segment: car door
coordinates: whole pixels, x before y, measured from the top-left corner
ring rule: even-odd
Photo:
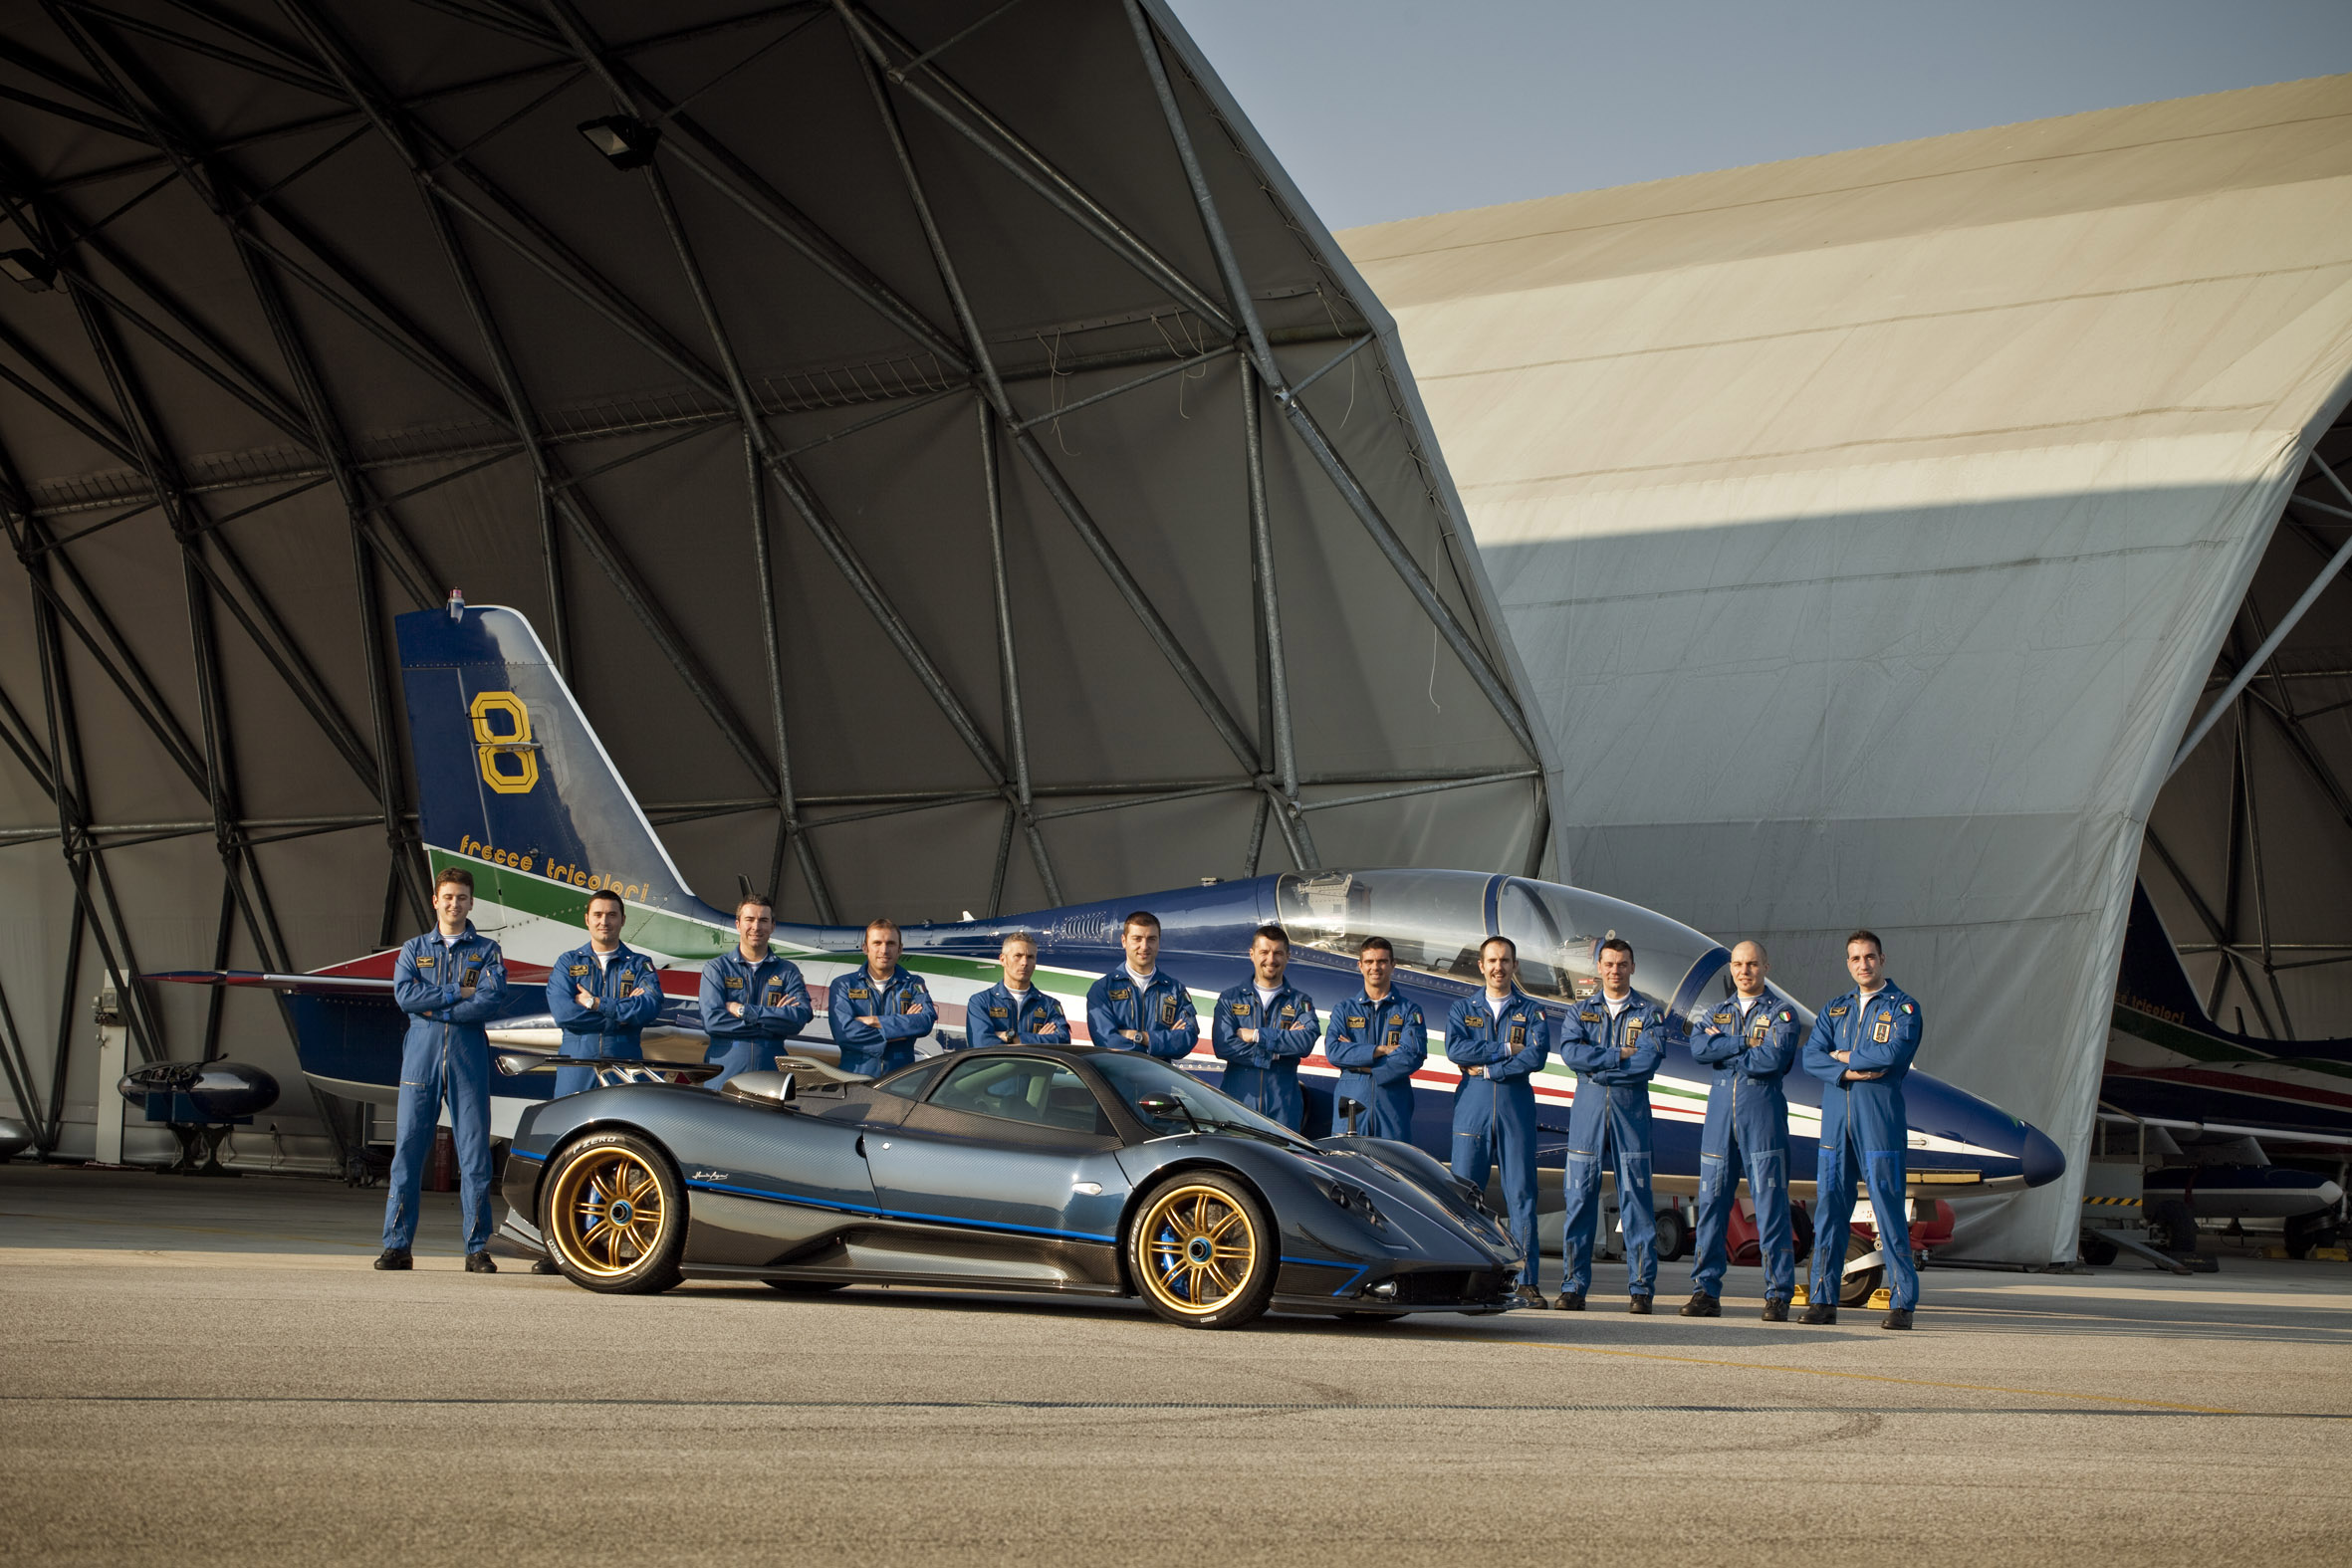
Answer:
[[[953,1062],[895,1129],[868,1129],[864,1145],[878,1209],[892,1219],[956,1228],[958,1256],[996,1259],[1020,1278],[1063,1269],[1057,1247],[1111,1248],[1128,1185],[1114,1155],[1120,1141],[1094,1091],[1067,1062],[1050,1057],[988,1053]]]

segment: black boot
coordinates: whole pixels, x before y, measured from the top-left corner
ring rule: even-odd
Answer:
[[[1815,1302],[1807,1306],[1799,1321],[1807,1325],[1833,1325],[1836,1321],[1837,1308],[1834,1304]]]
[[[561,1273],[561,1267],[551,1258],[544,1255],[533,1260],[531,1272],[536,1275],[557,1275]]]
[[[1882,1321],[1882,1328],[1890,1330],[1910,1330],[1913,1326],[1913,1312],[1907,1309],[1891,1309]]]
[[[1640,1315],[1651,1315],[1653,1298],[1651,1294],[1634,1294],[1629,1296],[1627,1310],[1629,1314]]]
[[[1543,1309],[1548,1305],[1536,1287],[1529,1283],[1522,1283],[1514,1292],[1510,1300],[1510,1305],[1515,1308],[1524,1309]]]
[[[386,1247],[374,1262],[373,1267],[378,1270],[408,1270],[412,1268],[412,1255],[410,1249],[405,1247]]]
[[[1766,1298],[1762,1313],[1762,1320],[1768,1322],[1788,1322],[1788,1301],[1777,1298]]]
[[[1703,1290],[1694,1290],[1688,1301],[1680,1308],[1680,1315],[1695,1318],[1713,1318],[1721,1316],[1720,1297]]]
[[[468,1273],[494,1273],[498,1271],[495,1261],[487,1250],[476,1250],[466,1254],[464,1266]]]
[[[1552,1304],[1554,1310],[1580,1312],[1585,1309],[1585,1297],[1583,1292],[1569,1292],[1563,1291],[1554,1300]]]

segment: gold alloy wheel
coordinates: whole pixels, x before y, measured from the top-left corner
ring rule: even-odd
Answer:
[[[1206,1185],[1182,1185],[1163,1194],[1152,1204],[1140,1227],[1144,1286],[1157,1302],[1172,1312],[1202,1317],[1226,1307],[1246,1287],[1258,1256],[1259,1241],[1252,1218],[1226,1191]]]
[[[571,1160],[561,1172],[549,1207],[551,1235],[567,1262],[584,1274],[612,1278],[631,1270],[661,1243],[668,1218],[658,1177],[644,1158],[624,1147],[599,1147]]]

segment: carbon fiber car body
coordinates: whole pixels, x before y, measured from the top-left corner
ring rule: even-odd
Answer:
[[[1207,1169],[1238,1179],[1263,1202],[1281,1250],[1272,1309],[1329,1311],[1485,1310],[1501,1307],[1520,1259],[1505,1232],[1437,1161],[1412,1146],[1354,1136],[1310,1142],[1258,1129],[1174,1129],[1139,1112],[1096,1064],[1094,1047],[1024,1046],[950,1053],[871,1083],[823,1084],[786,1102],[651,1082],[599,1087],[526,1110],[504,1174],[508,1236],[537,1250],[542,1178],[571,1142],[595,1132],[628,1131],[648,1141],[671,1162],[687,1196],[688,1231],[680,1268],[686,1277],[740,1277],[1121,1295],[1138,1293],[1121,1249],[1139,1200],[1168,1177]],[[1094,1095],[1092,1131],[1043,1127],[929,1104],[955,1064],[1007,1057],[1042,1058],[1069,1066]]]

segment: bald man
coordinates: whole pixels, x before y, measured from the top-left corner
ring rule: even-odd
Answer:
[[[1716,1007],[1694,1013],[1690,1046],[1694,1060],[1711,1071],[1702,1154],[1692,1294],[1681,1315],[1717,1317],[1727,1265],[1727,1230],[1744,1168],[1756,1214],[1764,1275],[1763,1320],[1785,1323],[1794,1287],[1787,1155],[1787,1108],[1782,1082],[1802,1046],[1801,1027],[1795,1006],[1767,989],[1768,958],[1763,945],[1750,939],[1734,948],[1729,966],[1735,994]]]

